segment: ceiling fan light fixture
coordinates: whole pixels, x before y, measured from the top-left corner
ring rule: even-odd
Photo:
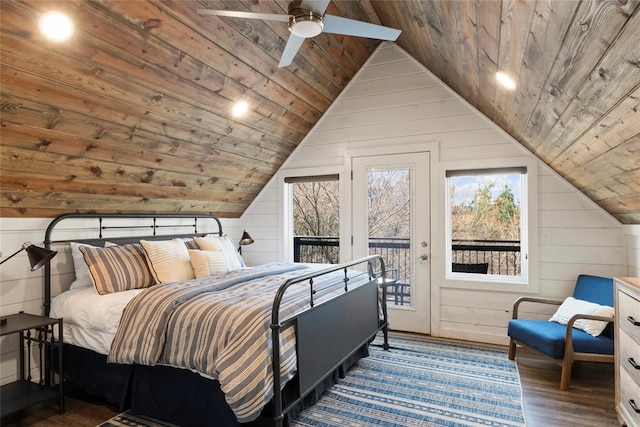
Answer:
[[[323,31],[324,27],[323,17],[320,15],[312,11],[299,8],[291,11],[289,19],[289,31],[296,36],[303,38],[309,38],[317,36]]]

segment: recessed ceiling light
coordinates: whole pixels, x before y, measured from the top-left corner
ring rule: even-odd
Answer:
[[[248,103],[245,101],[238,101],[233,107],[232,112],[233,116],[238,117],[240,117],[247,113],[248,109]]]
[[[513,79],[509,77],[509,76],[502,72],[497,72],[496,74],[496,78],[499,83],[506,88],[510,90],[511,90],[515,89],[516,85]]]
[[[44,13],[39,21],[39,28],[41,33],[46,37],[57,42],[64,41],[70,38],[74,31],[74,26],[72,20],[65,14],[55,11]]]

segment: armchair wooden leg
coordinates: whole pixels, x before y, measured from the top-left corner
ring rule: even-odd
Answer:
[[[560,388],[563,391],[567,391],[569,388],[572,370],[573,358],[569,357],[565,357],[562,364],[562,368]]]
[[[509,356],[508,354],[509,360],[515,360],[516,350],[516,345],[515,341],[511,338],[510,340],[509,349]]]

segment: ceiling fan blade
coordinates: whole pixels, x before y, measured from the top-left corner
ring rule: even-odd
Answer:
[[[197,13],[201,15],[211,15],[231,17],[237,18],[252,19],[270,20],[277,21],[288,22],[289,16],[284,14],[271,14],[250,12],[234,11],[221,10],[201,9],[197,9]]]
[[[395,41],[401,33],[401,30],[346,18],[330,15],[324,15],[324,33],[330,33],[347,35],[377,39]]]
[[[292,61],[305,39],[301,37],[295,36],[294,34],[290,34],[278,67],[285,67],[291,64]]]
[[[327,8],[330,0],[303,0],[300,7],[304,9],[312,10],[320,15],[323,15]]]

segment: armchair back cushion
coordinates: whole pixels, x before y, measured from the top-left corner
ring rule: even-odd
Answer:
[[[595,276],[585,275],[580,275],[577,280],[574,290],[573,297],[576,299],[588,301],[601,305],[614,307],[614,286],[613,279]],[[614,330],[613,323],[609,323],[600,336],[607,337],[613,339],[614,335]]]

